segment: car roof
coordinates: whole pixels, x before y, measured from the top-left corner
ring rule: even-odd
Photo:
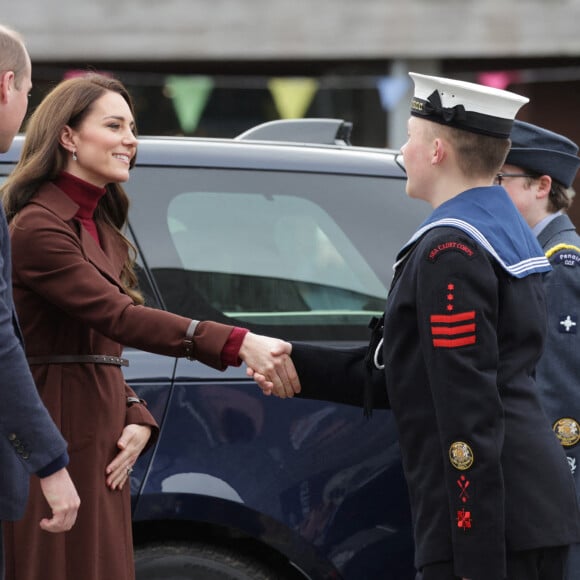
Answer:
[[[404,170],[396,162],[397,150],[351,146],[343,137],[348,137],[343,120],[319,120],[327,123],[319,123],[321,142],[317,142],[317,134],[311,119],[269,122],[253,128],[234,139],[154,136],[139,136],[137,166],[157,166],[255,169],[277,171],[295,171],[405,178]],[[17,135],[9,152],[0,156],[0,162],[16,162],[22,146],[24,135]],[[332,143],[329,137],[329,128],[336,131],[337,138]],[[300,142],[301,126],[305,129],[303,133],[306,142]]]

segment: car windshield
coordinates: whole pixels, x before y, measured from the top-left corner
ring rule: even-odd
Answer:
[[[405,197],[403,180],[390,178],[287,172],[212,169],[143,167],[135,169],[127,188],[132,197],[131,226],[166,308],[186,316],[217,320],[295,339],[364,339],[370,318],[382,312],[392,273],[392,266],[397,251],[408,238],[425,214],[425,207]]]

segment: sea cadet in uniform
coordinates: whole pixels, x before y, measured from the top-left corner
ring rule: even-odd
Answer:
[[[460,81],[411,73],[415,86],[408,126],[408,140],[402,148],[407,175],[407,195],[428,202],[434,210],[399,252],[382,324],[375,325],[375,338],[370,349],[335,349],[295,344],[291,353],[303,388],[300,396],[363,405],[363,390],[374,394],[373,406],[390,406],[399,430],[402,461],[409,490],[416,549],[417,578],[424,580],[561,580],[568,546],[580,539],[580,526],[574,484],[564,452],[544,413],[534,379],[534,369],[542,351],[546,329],[546,308],[541,278],[551,267],[533,234],[502,187],[492,184],[507,155],[514,116],[528,99],[509,92]]]

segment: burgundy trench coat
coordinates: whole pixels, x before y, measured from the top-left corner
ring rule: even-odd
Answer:
[[[126,249],[105,223],[97,223],[102,249],[74,218],[78,207],[64,192],[47,182],[11,224],[14,297],[22,328],[28,357],[54,355],[100,354],[120,356],[125,345],[160,354],[179,357],[185,356],[184,338],[191,321],[184,317],[134,304],[122,290],[119,277],[126,255]],[[116,443],[124,427],[131,423],[152,425],[153,440],[158,432],[155,421],[144,405],[137,404],[127,407],[125,398],[136,395],[124,381],[121,368],[113,365],[70,363],[32,366],[33,375],[43,400],[69,445],[70,473],[82,500],[75,528],[64,534],[51,534],[39,529],[39,521],[50,514],[36,477],[32,477],[30,497],[24,519],[14,523],[5,523],[5,542],[8,580],[132,580],[134,575],[129,484],[121,491],[111,491],[106,485],[105,469],[117,453]],[[203,321],[197,327],[194,338],[194,356],[205,364],[222,369],[220,353],[233,327]]]

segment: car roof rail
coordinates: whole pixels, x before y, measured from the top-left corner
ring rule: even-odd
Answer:
[[[254,127],[237,136],[235,140],[252,140],[277,141],[339,145],[350,145],[350,136],[352,129],[352,124],[341,119],[321,118],[304,118],[302,119],[286,119],[267,122]]]

